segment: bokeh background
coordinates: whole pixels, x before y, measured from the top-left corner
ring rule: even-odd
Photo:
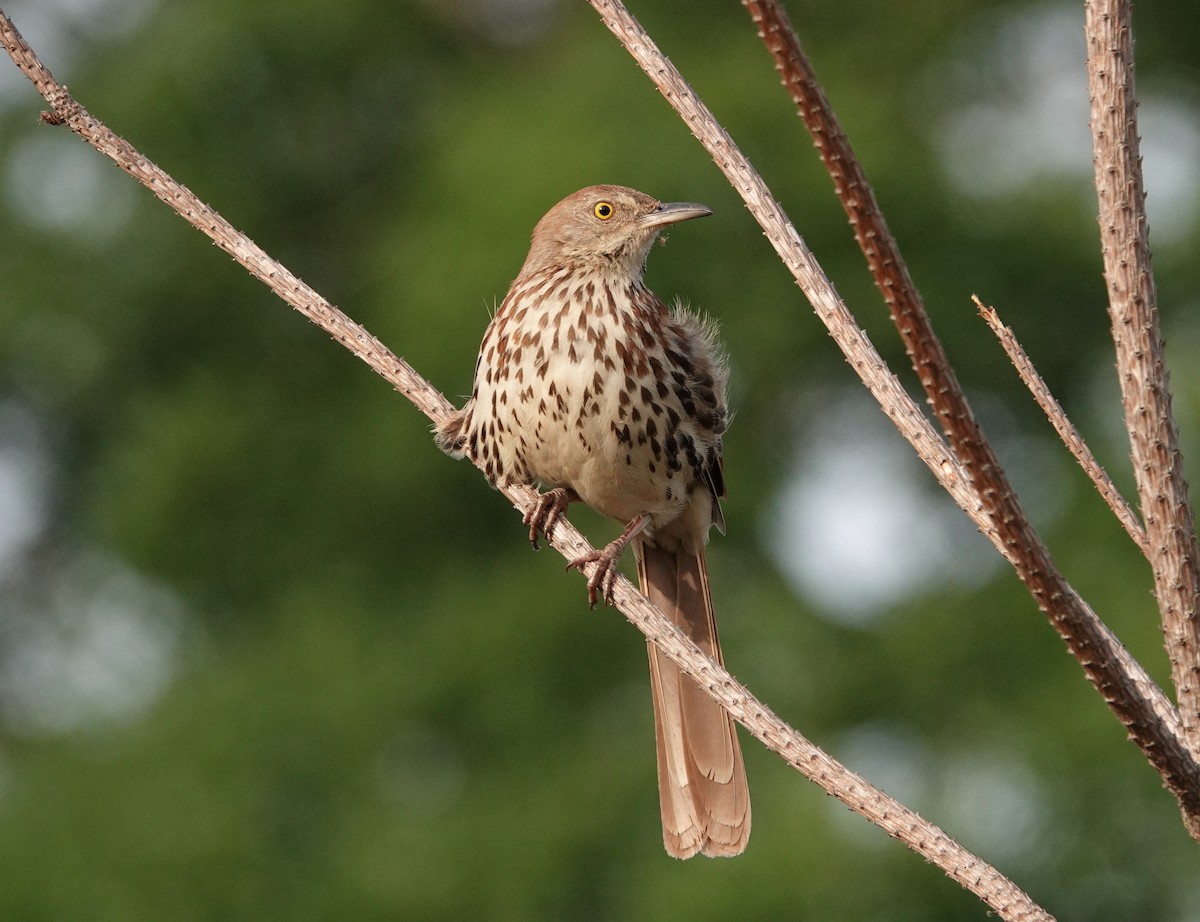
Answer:
[[[645,656],[640,635],[615,612],[586,610],[583,582],[554,553],[530,551],[518,517],[473,468],[436,452],[422,416],[67,129],[38,125],[39,98],[9,62],[0,60],[0,917],[16,920],[399,919],[985,919],[981,904],[747,740],[756,832],[737,861],[673,863],[661,849]],[[555,0],[208,0],[9,0],[5,10],[82,102],[454,397],[467,393],[477,345],[490,311],[519,267],[533,223],[562,195],[600,181],[712,205],[717,216],[678,228],[649,261],[650,286],[713,312],[732,356],[735,419],[726,450],[729,535],[713,541],[710,563],[729,667],[789,722],[993,862],[1062,919],[1200,920],[1200,862],[1170,799],[1022,588],[871,405],[759,231],[697,144],[587,5]],[[1105,314],[1091,174],[1080,3],[971,1],[918,4],[792,2],[791,15],[874,184],[943,338],[1032,515],[1071,580],[1161,682],[1168,682],[1148,570],[1039,416],[968,299],[976,292],[1012,325],[1103,461],[1132,496]],[[745,13],[736,3],[696,0],[632,8],[758,166],[883,353],[913,387],[901,350],[812,148]],[[1152,235],[1176,398],[1193,479],[1199,457],[1200,5],[1148,0],[1136,7],[1138,74]],[[616,527],[582,511],[572,517],[598,542]]]

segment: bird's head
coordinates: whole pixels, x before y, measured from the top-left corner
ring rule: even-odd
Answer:
[[[551,208],[534,229],[529,254],[522,270],[522,275],[562,265],[609,266],[637,278],[641,277],[649,250],[665,226],[694,218],[712,215],[711,208],[695,203],[661,203],[650,196],[630,188],[612,185],[598,185],[586,188],[567,197]]]

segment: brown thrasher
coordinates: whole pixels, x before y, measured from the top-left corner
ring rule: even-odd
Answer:
[[[724,495],[720,441],[727,424],[725,397],[726,368],[711,325],[682,309],[669,310],[642,282],[647,253],[666,225],[712,214],[705,205],[661,202],[632,189],[604,184],[583,189],[555,205],[535,227],[527,260],[484,334],[470,400],[437,428],[438,446],[454,456],[470,455],[494,484],[539,484],[548,489],[526,519],[535,548],[539,530],[547,533],[574,500],[628,525],[615,542],[568,565],[598,564],[587,585],[593,607],[599,594],[610,603],[622,551],[633,542],[641,591],[713,659],[722,661],[703,551],[711,525],[725,531],[718,499]],[[650,643],[649,654],[657,743],[659,788],[665,849],[674,857],[737,855],[745,849],[752,820],[742,756],[731,717]]]

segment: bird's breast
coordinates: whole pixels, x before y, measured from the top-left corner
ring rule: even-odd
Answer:
[[[662,327],[667,313],[650,293],[634,283],[616,287],[601,278],[551,277],[523,286],[518,283],[498,311],[484,343],[476,386],[476,413],[488,421],[485,436],[507,478],[573,488],[589,506],[623,521],[645,511],[676,515],[686,501],[693,475],[687,453],[696,454],[671,377],[670,360],[663,347]]]

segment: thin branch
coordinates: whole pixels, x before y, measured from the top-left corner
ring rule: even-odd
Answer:
[[[978,298],[972,297],[982,317],[997,337],[1021,378],[1063,442],[1092,482],[1115,516],[1144,555],[1149,556],[1149,547],[1146,534],[1134,511],[1126,501],[1103,467],[1099,463],[1052,393],[1010,328],[1001,322],[994,308],[983,305]]]
[[[0,43],[53,109],[41,118],[51,125],[65,125],[141,183],[290,305],[373,368],[428,417],[439,421],[454,407],[403,359],[393,355],[375,338],[236,229],[228,221],[84,109],[53,76],[21,36],[5,13],[0,9]]]
[[[613,594],[617,607],[650,640],[760,741],[824,790],[938,866],[967,889],[977,894],[1005,920],[1053,920],[1049,915],[1002,875],[939,829],[832,758],[784,722],[719,665],[711,660],[622,576]],[[407,364],[272,258],[203,202],[88,113],[57,83],[0,9],[0,42],[54,108],[42,117],[50,124],[65,124],[141,182],[300,313],[346,347],[388,381],[436,424],[453,408],[443,396]],[[570,523],[561,518],[549,537],[550,543],[570,561],[594,549]],[[528,511],[537,495],[528,487],[514,486],[501,489],[519,511]]]
[[[1032,529],[999,460],[976,419],[955,372],[936,333],[895,238],[887,224],[865,171],[829,102],[779,0],[742,0],[809,132],[827,170],[877,286],[883,296],[930,405],[970,481],[978,509],[987,526],[977,522],[1001,549],[1024,580],[1039,599],[1061,593],[1061,587],[1050,585],[1057,574],[1048,553]]]
[[[820,85],[786,13],[779,0],[742,0],[780,75],[781,82],[788,91],[835,186],[836,194],[846,213],[876,283],[885,301],[929,401],[949,438],[982,441],[958,381],[927,316],[924,305],[896,241],[887,224],[863,168]],[[960,457],[971,458],[977,451],[959,452]],[[969,417],[966,423],[954,422],[957,416]]]
[[[1129,0],[1088,0],[1085,5],[1092,139],[1105,277],[1126,425],[1131,441],[1133,468],[1148,538],[1156,593],[1184,729],[1193,751],[1200,750],[1200,623],[1196,617],[1200,595],[1200,552],[1172,407],[1152,271],[1137,128]]]
[[[886,414],[948,492],[1017,571],[1091,681],[1178,800],[1190,833],[1200,841],[1200,767],[1184,741],[1180,716],[1164,693],[1050,563],[1048,553],[1016,505],[1002,502],[999,519],[988,514],[959,464],[893,375],[859,327],[760,176],[670,61],[666,58],[619,0],[589,0],[605,23],[683,119],[742,198],[840,348]],[[986,483],[982,499],[991,507],[1000,500],[987,494],[1000,488]]]
[[[761,742],[822,789],[929,861],[991,908],[1003,920],[1052,921],[1053,917],[1004,875],[941,830],[840,763],[780,719],[723,669],[702,653],[680,630],[674,627],[624,577],[618,583],[615,602],[630,620]],[[581,539],[572,548],[561,548],[567,557],[585,552],[589,545]]]

